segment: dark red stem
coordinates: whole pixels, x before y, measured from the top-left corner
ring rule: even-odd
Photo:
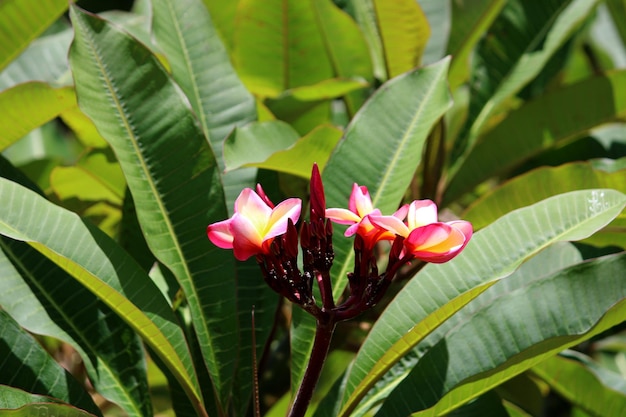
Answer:
[[[314,390],[319,378],[330,347],[331,340],[336,324],[333,316],[329,316],[329,321],[322,321],[318,318],[316,324],[316,331],[310,358],[306,368],[304,376],[287,416],[290,417],[304,417],[312,397]]]

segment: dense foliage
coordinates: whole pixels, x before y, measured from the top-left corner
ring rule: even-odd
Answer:
[[[473,224],[475,234],[463,252],[445,264],[405,264],[376,308],[338,326],[308,416],[550,416],[619,416],[626,410],[626,212],[626,3],[622,0],[235,0],[135,0],[130,11],[88,12],[65,0],[0,0],[0,373],[0,410],[9,415],[109,415],[252,416],[258,400],[262,416],[283,416],[302,380],[314,339],[316,320],[280,297],[266,285],[254,258],[243,262],[209,242],[206,226],[229,218],[240,190],[260,184],[274,202],[295,196],[308,204],[311,165],[319,165],[329,207],[346,207],[354,183],[368,187],[373,205],[386,215],[415,199],[433,199],[443,220],[465,219]],[[354,265],[353,242],[338,225],[333,234],[334,263],[330,271],[334,299],[340,300]],[[381,269],[390,245],[379,245]]]

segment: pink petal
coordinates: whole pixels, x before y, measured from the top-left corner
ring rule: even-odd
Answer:
[[[381,228],[389,231],[397,235],[407,237],[411,231],[409,229],[398,217],[394,216],[368,215],[367,217],[371,222],[373,224]]]
[[[233,248],[237,259],[242,259],[237,255],[239,254],[255,251],[255,253],[261,253],[263,241],[262,237],[255,225],[246,217],[236,212],[231,219],[230,229],[233,236]]]
[[[473,233],[473,228],[470,222],[465,221],[461,220],[459,220],[455,221],[447,222],[447,224],[454,228],[459,230],[465,237],[467,242],[472,237]]]
[[[409,206],[407,218],[407,223],[410,230],[433,223],[438,222],[437,213],[437,207],[435,203],[430,200],[414,200]]]
[[[294,224],[298,221],[301,211],[301,200],[297,198],[290,198],[277,205],[271,213],[267,226],[267,229],[263,236],[263,241],[285,233],[287,229],[288,219],[291,219]]]
[[[370,195],[366,186],[358,186],[355,182],[349,201],[349,210],[356,214],[361,218],[372,212],[374,210]]]
[[[330,208],[326,210],[326,217],[332,221],[341,224],[351,224],[358,223],[361,219],[357,214],[349,210],[341,208]]]
[[[466,236],[460,230],[444,223],[434,223],[413,230],[404,242],[407,249],[417,258],[428,262],[441,263],[451,259],[459,253],[464,247],[467,242]]]
[[[231,232],[230,227],[231,219],[226,220],[211,224],[207,228],[207,233],[208,237],[212,243],[220,248],[225,249],[233,249],[233,236]]]
[[[266,229],[272,210],[258,194],[249,188],[245,188],[238,197],[235,202],[235,213],[237,213],[248,219],[254,226],[260,232]]]

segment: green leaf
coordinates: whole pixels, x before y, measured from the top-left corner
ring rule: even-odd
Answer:
[[[590,129],[626,115],[626,71],[622,70],[595,77],[567,86],[546,94],[510,113],[508,117],[486,134],[482,139],[469,153],[448,185],[444,197],[444,202],[449,203],[485,180],[517,165],[548,147],[562,143],[584,133]],[[593,102],[595,106],[588,106],[589,100]]]
[[[299,136],[297,132],[288,124],[281,121],[276,120],[266,122],[252,123],[246,126],[235,129],[226,139],[224,145],[224,161],[227,170],[233,170],[247,164],[251,164],[263,162],[273,154],[278,151],[284,150],[295,144]]]
[[[339,129],[333,126],[327,125],[320,125],[301,138],[290,148],[273,154],[263,162],[252,165],[257,167],[286,173],[300,177],[309,180],[311,173],[311,168],[316,162],[320,170],[323,170],[332,152],[344,133]]]
[[[143,346],[134,332],[126,323],[76,280],[26,243],[0,237],[0,274],[3,278],[4,289],[0,292],[0,305],[25,329],[32,333],[50,336],[69,344],[79,352],[92,384],[97,392],[118,405],[130,416],[143,416],[152,414]]]
[[[115,151],[136,204],[138,218],[149,246],[156,257],[175,275],[181,286],[189,306],[193,325],[220,404],[228,405],[238,354],[238,322],[236,306],[234,259],[210,243],[205,234],[207,224],[225,219],[227,215],[218,167],[210,148],[185,98],[155,57],[141,44],[105,21],[82,12],[75,6],[70,11],[76,34],[70,53],[70,62],[74,74],[79,105],[92,120]],[[103,101],[111,104],[106,107],[100,106]]]
[[[430,27],[431,35],[425,48],[422,58],[422,64],[430,64],[443,58],[446,54],[446,50],[452,30],[451,26],[452,14],[452,5],[453,1],[449,0],[419,0],[419,3],[426,17],[428,23]]]
[[[329,125],[321,125],[303,137],[298,139],[298,133],[289,125],[280,121],[265,122],[251,124],[241,128],[235,129],[225,142],[224,154],[227,169],[231,170],[244,166],[252,166],[287,173],[309,179],[313,163],[317,163],[322,171],[329,157],[342,135],[342,130]]]
[[[611,188],[626,193],[626,170],[619,170],[611,173],[595,168],[591,162],[575,162],[556,167],[542,167],[519,176],[486,194],[469,206],[462,217],[472,223],[475,229],[480,229],[494,221],[499,217],[515,209],[535,203],[550,196],[571,191],[595,188]]]
[[[48,354],[40,344],[11,318],[6,311],[0,309],[0,349],[3,353],[3,359],[0,363],[0,384],[7,385],[29,391],[34,394],[47,395],[74,405],[97,415],[101,414],[94,402],[84,388]]]
[[[486,391],[566,348],[577,344],[622,322],[626,307],[626,288],[621,272],[626,266],[626,255],[622,253],[575,265],[543,279],[512,287],[500,297],[480,310],[464,315],[456,327],[422,356],[417,364],[379,410],[380,415],[399,415],[434,416],[444,414]]]
[[[0,3],[0,70],[7,66],[28,44],[40,34],[60,16],[68,8],[68,2],[65,0],[33,0],[29,1],[21,0],[5,0]]]
[[[246,87],[256,95],[263,97],[277,97],[281,92],[296,87],[315,84],[334,76],[333,68],[328,57],[323,37],[319,30],[312,2],[296,0],[241,0],[238,6],[234,36],[235,44],[234,60],[239,74]]]
[[[62,112],[75,106],[76,102],[73,88],[67,87],[55,89],[47,84],[38,82],[29,82],[31,83],[20,84],[12,88],[0,92],[0,123],[3,127],[0,133],[0,151],[4,150],[31,131],[56,117]]]
[[[3,197],[3,203],[0,207],[0,233],[15,240],[25,241],[62,268],[103,301],[133,328],[162,359],[179,381],[198,410],[202,409],[196,382],[184,336],[169,305],[153,282],[128,254],[99,229],[82,220],[75,214],[51,203],[39,195],[11,181],[0,177],[0,193]]]
[[[453,90],[465,81],[469,74],[469,57],[475,46],[496,18],[506,3],[506,0],[478,0],[471,3],[452,1],[452,28],[448,45],[448,53],[453,56],[450,68],[449,81]]]
[[[603,416],[618,415],[626,408],[626,382],[622,375],[611,371],[594,362],[588,357],[578,352],[569,350],[547,359],[531,368],[531,372],[546,382],[565,399],[593,415]]]
[[[4,385],[0,385],[0,409],[15,409],[31,403],[61,403],[61,401],[48,396],[33,394],[23,390]]]
[[[203,0],[203,2],[210,13],[214,25],[220,34],[222,40],[229,53],[232,53],[234,48],[233,41],[234,43],[235,20],[236,13],[240,0],[234,0],[226,2],[219,0]]]
[[[555,52],[559,49],[582,23],[596,4],[598,0],[560,0],[536,2],[526,2],[522,0],[514,0],[508,2],[483,39],[478,45],[473,61],[472,78],[469,83],[472,91],[468,118],[465,131],[457,140],[453,149],[452,160],[453,168],[458,162],[458,158],[473,147],[486,122],[505,100],[517,92],[537,75]]]
[[[162,49],[171,66],[173,79],[179,84],[191,103],[193,109],[200,122],[204,134],[209,141],[221,172],[226,168],[222,158],[223,142],[228,134],[236,127],[240,127],[256,119],[256,109],[253,96],[247,91],[238,77],[230,62],[228,54],[216,31],[206,8],[201,0],[153,0],[153,29],[156,40]],[[254,186],[256,170],[248,170],[233,174],[222,174],[227,208],[232,206],[242,188]]]
[[[553,242],[564,240],[579,240],[590,235],[606,224],[620,212],[626,204],[626,196],[614,190],[587,190],[558,195],[528,207],[512,212],[475,234],[463,253],[450,262],[443,264],[429,264],[403,288],[377,321],[361,348],[348,376],[345,394],[345,407],[355,403],[365,393],[356,389],[369,373],[374,371],[388,351],[419,323],[432,315],[437,316],[448,304],[453,303],[466,292],[500,279],[510,274],[527,258]],[[588,200],[601,191],[605,193],[601,202],[597,203]],[[396,356],[395,362],[402,357]]]
[[[83,156],[74,166],[58,166],[53,169],[50,176],[51,187],[59,199],[64,200],[71,198],[77,198],[84,201],[107,201],[121,207],[123,201],[126,186],[123,174],[117,161],[109,161],[107,153],[99,151],[93,151]]]
[[[364,37],[355,21],[342,11],[330,0],[319,0],[312,3],[318,20],[319,30],[324,35],[326,49],[334,71],[335,76],[340,78],[359,77],[371,84],[373,80],[373,70],[369,51]],[[345,99],[349,114],[353,115],[362,105],[367,96],[368,92],[364,90],[348,94]]]
[[[368,85],[363,79],[345,78],[331,78],[312,85],[293,88],[284,92],[278,99],[291,95],[295,100],[306,101],[313,101],[334,99],[345,95],[355,90],[362,89]]]
[[[35,404],[31,404],[25,405],[17,409],[9,410],[3,410],[1,415],[8,417],[38,417],[42,415],[46,415],[68,417],[91,417],[95,415],[69,405],[47,403],[41,404],[37,403]]]
[[[374,76],[383,82],[389,79],[386,68],[382,42],[377,22],[376,14],[374,8],[373,0],[350,0],[349,5],[353,11],[354,17],[362,32],[367,43],[369,49],[373,67]]]
[[[393,78],[403,73],[418,67],[430,35],[430,27],[425,15],[417,1],[413,0],[399,0],[395,1],[373,0],[379,32],[381,37],[388,77]]]

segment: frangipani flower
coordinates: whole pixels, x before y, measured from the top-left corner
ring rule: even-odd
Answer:
[[[301,200],[297,198],[290,198],[273,207],[259,186],[258,189],[260,194],[249,188],[244,189],[240,194],[235,202],[235,214],[229,219],[209,225],[207,229],[207,234],[212,243],[223,249],[233,249],[236,258],[243,261],[254,255],[261,254],[268,254],[270,246],[274,238],[286,232],[289,219],[294,223],[298,221],[301,210]]]
[[[332,208],[326,209],[326,217],[337,223],[342,224],[350,225],[346,231],[345,236],[349,237],[357,233],[373,243],[376,241],[386,239],[390,240],[394,239],[395,235],[373,225],[368,218],[368,215],[383,216],[379,209],[374,208],[370,195],[366,186],[360,186],[355,183],[352,190],[349,200],[349,209],[337,208]],[[406,215],[408,206],[403,206],[391,217],[397,217],[399,221]]]
[[[437,206],[431,200],[416,200],[409,205],[406,223],[396,216],[383,216],[372,214],[368,216],[372,224],[385,230],[405,238],[404,245],[405,251],[419,259],[427,262],[442,263],[450,260],[463,250],[474,232],[469,222],[460,220],[448,222],[439,222],[437,216]]]

